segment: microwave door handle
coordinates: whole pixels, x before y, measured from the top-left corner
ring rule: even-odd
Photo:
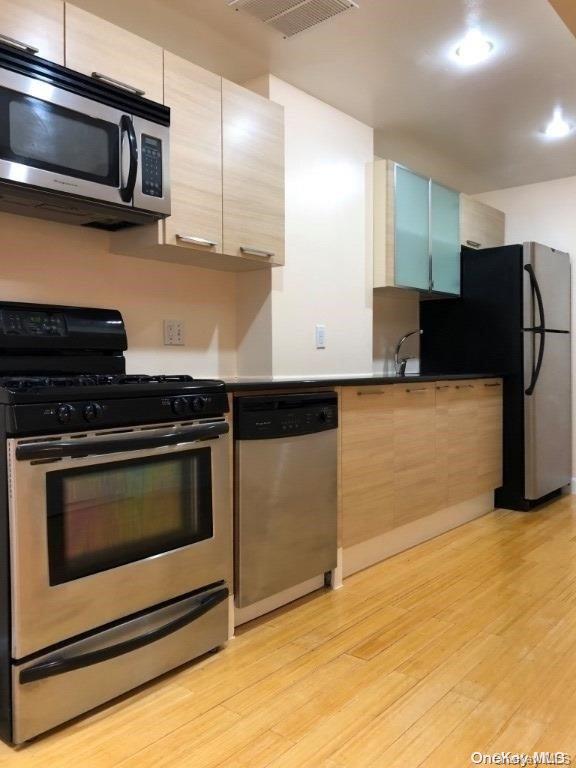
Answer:
[[[16,448],[16,459],[25,461],[49,459],[78,458],[147,449],[159,448],[214,439],[228,433],[230,428],[226,421],[209,424],[203,424],[177,430],[164,431],[154,434],[142,434],[117,437],[105,437],[18,444]]]
[[[40,663],[22,670],[19,676],[19,683],[26,684],[68,672],[85,668],[120,656],[134,651],[158,641],[183,628],[205,614],[228,598],[229,592],[228,587],[222,587],[204,598],[199,604],[182,616],[154,630],[111,646],[70,657]]]
[[[120,122],[121,144],[122,185],[120,189],[120,195],[122,200],[127,203],[132,201],[135,187],[138,167],[138,154],[137,139],[132,119],[127,115],[123,115]],[[127,138],[128,150],[128,170],[125,184],[124,182],[125,141]]]

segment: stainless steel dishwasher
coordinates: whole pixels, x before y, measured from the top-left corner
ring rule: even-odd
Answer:
[[[337,440],[338,410],[336,392],[286,395],[242,396],[235,399],[235,451],[236,473],[235,503],[236,547],[235,590],[237,607],[243,608],[336,568],[337,548]]]

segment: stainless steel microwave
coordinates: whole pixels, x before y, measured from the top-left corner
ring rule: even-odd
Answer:
[[[138,92],[105,82],[95,74],[91,77],[38,58],[32,54],[2,45],[0,49],[0,210],[112,230],[161,219],[170,214],[169,142],[170,109],[144,98]]]

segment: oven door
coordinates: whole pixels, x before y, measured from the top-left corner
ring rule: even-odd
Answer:
[[[232,559],[229,425],[224,419],[173,426],[44,438],[9,440],[10,527],[12,594],[12,653],[19,660],[33,653],[126,616],[222,580],[230,582]]]
[[[138,169],[137,138],[131,117],[116,109],[29,77],[2,68],[0,72],[0,176],[8,181],[24,184],[131,207]]]

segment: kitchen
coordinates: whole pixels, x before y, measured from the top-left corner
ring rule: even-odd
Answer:
[[[213,509],[228,506],[232,528],[231,477],[234,465],[237,497],[236,538],[252,531],[270,533],[259,560],[250,550],[247,563],[261,567],[269,594],[232,609],[232,534],[218,511],[211,536],[170,551],[197,553],[216,541],[231,552],[228,565],[207,554],[215,572],[196,581],[197,561],[160,572],[172,556],[148,557],[153,595],[135,602],[128,583],[116,607],[102,605],[115,568],[69,578],[50,569],[50,587],[41,586],[49,607],[51,593],[84,600],[74,584],[96,586],[92,619],[57,597],[69,628],[52,621],[51,634],[3,653],[22,675],[28,668],[67,659],[60,638],[92,641],[90,632],[173,599],[161,585],[180,577],[173,598],[225,581],[229,596],[217,604],[218,631],[205,649],[188,649],[188,659],[214,647],[225,647],[19,749],[6,747],[5,761],[104,764],[318,764],[391,765],[394,749],[401,764],[448,765],[449,723],[462,728],[491,709],[490,685],[484,700],[473,676],[511,662],[511,676],[541,671],[520,650],[538,655],[520,633],[523,611],[553,633],[571,620],[538,584],[569,578],[570,497],[534,513],[492,512],[502,473],[502,390],[509,371],[480,365],[433,371],[414,380],[416,361],[406,361],[406,380],[392,378],[395,346],[403,335],[424,326],[423,351],[430,336],[419,312],[419,292],[396,287],[389,266],[400,264],[401,238],[391,247],[388,219],[402,204],[387,188],[395,174],[411,169],[405,180],[443,194],[453,217],[458,208],[458,243],[472,248],[536,241],[564,252],[574,250],[569,154],[573,136],[549,144],[530,133],[521,149],[532,147],[533,167],[527,170],[511,149],[510,167],[475,185],[447,161],[388,136],[336,107],[337,94],[301,86],[301,75],[269,75],[206,21],[213,11],[225,30],[243,30],[245,43],[265,34],[287,55],[326,44],[379,9],[367,2],[288,40],[226,4],[198,3],[194,25],[177,2],[135,16],[130,3],[73,3],[33,0],[0,6],[1,32],[41,50],[18,57],[3,46],[3,62],[39,55],[82,74],[100,95],[137,110],[138,94],[122,95],[101,76],[145,90],[152,101],[170,106],[170,167],[162,167],[162,183],[170,182],[170,218],[113,232],[54,221],[63,212],[47,211],[48,218],[2,213],[2,302],[42,304],[57,332],[41,340],[46,317],[19,316],[24,308],[1,307],[39,346],[17,348],[18,364],[5,358],[1,376],[22,372],[24,358],[37,375],[76,374],[111,376],[133,375],[194,377],[200,381],[143,379],[99,386],[86,381],[37,402],[72,406],[63,423],[17,428],[13,440],[16,492],[35,482],[41,491],[54,460],[85,466],[109,462],[100,443],[94,462],[77,438],[120,443],[128,426],[155,457],[185,430],[229,429],[197,444],[221,456],[212,462]],[[96,661],[89,683],[70,670],[18,684],[37,698],[32,727],[17,684],[6,742],[22,742],[145,681],[132,673],[127,653],[113,661],[118,688],[113,687],[107,660]],[[506,748],[527,749],[540,738],[551,749],[569,749],[572,735],[561,728],[563,710],[557,700],[533,714],[509,693],[502,726],[510,723]],[[547,2],[534,2],[525,21],[526,36],[545,28],[560,59],[573,68],[575,41]],[[292,435],[242,439],[241,410],[264,393],[275,398],[251,405],[272,410],[265,428],[292,429]],[[165,637],[147,645],[147,680],[183,662]],[[260,499],[274,488],[299,489],[327,499],[333,520],[305,508],[306,493],[295,493],[279,523],[279,497]],[[411,739],[437,714],[446,712],[444,737],[425,754],[410,752]],[[74,325],[78,306],[121,311],[125,335],[115,314],[82,321],[82,344],[57,331]],[[495,607],[503,613],[491,631],[480,631],[464,604]],[[307,517],[318,539],[304,541],[315,555],[291,573],[290,546],[300,547]],[[31,604],[7,631],[33,638],[38,607]],[[62,718],[46,701],[73,699],[81,687],[89,700]],[[537,548],[538,526],[547,526],[558,569],[552,569]],[[244,506],[259,513],[256,528],[238,514],[243,488],[261,496]],[[507,545],[528,573],[522,578],[511,562],[490,570]],[[207,380],[225,380],[233,409],[228,412]],[[494,39],[495,57],[484,66],[506,70],[504,42]],[[138,411],[128,422],[114,404],[128,393]],[[461,4],[448,3],[456,36],[465,22]],[[37,390],[14,394],[14,410],[31,407]],[[418,709],[437,676],[449,687]],[[419,355],[416,335],[401,348],[398,360]],[[413,717],[401,731],[392,721],[404,705]],[[119,569],[142,574],[142,552]],[[414,18],[394,3],[390,25]],[[483,750],[497,740],[498,731],[470,745]],[[77,456],[54,456],[56,437]],[[117,335],[98,333],[97,322],[116,323]],[[504,583],[509,602],[481,582]],[[27,523],[16,539],[25,565]],[[556,648],[558,663],[568,657],[568,639]],[[296,445],[322,445],[306,459]],[[417,198],[408,210],[408,226],[417,221]],[[194,398],[208,398],[205,411],[193,411]],[[194,500],[197,514],[208,506],[205,495]],[[330,555],[324,564],[317,548],[328,543]],[[78,346],[89,353],[78,369]],[[467,552],[466,541],[478,541],[479,551]],[[424,267],[430,271],[428,231]],[[190,452],[178,441],[173,455]],[[125,481],[109,476],[119,493]],[[424,308],[449,299],[422,301]],[[517,535],[528,541],[519,553]],[[429,283],[412,286],[428,294]]]

